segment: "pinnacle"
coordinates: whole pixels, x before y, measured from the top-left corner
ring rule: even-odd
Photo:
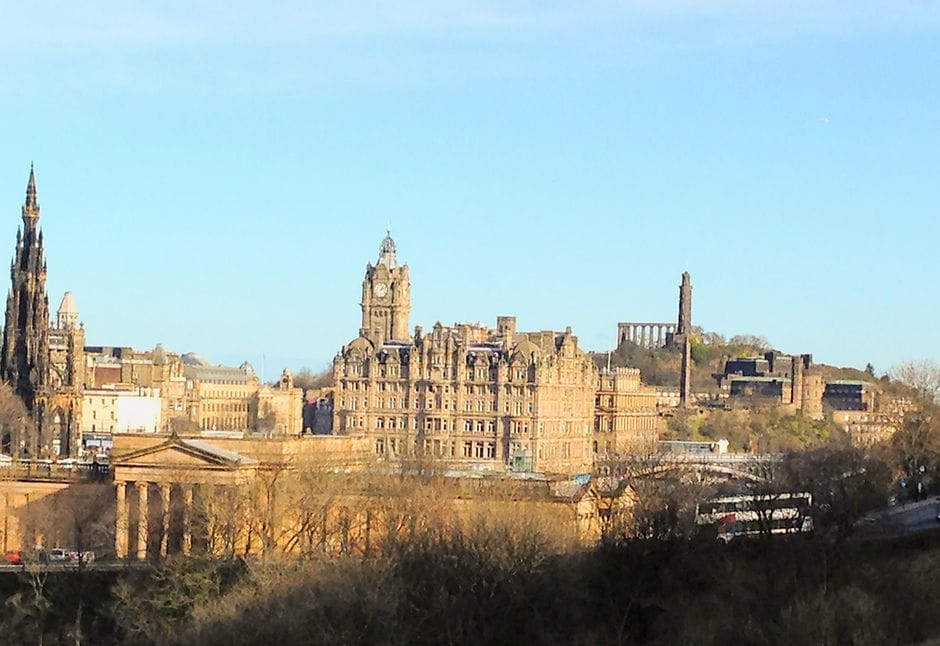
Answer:
[[[30,171],[27,188],[25,205],[28,207],[38,207],[37,193],[34,170],[34,167],[31,161]]]

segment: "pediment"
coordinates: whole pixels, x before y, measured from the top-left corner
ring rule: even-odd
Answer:
[[[222,449],[204,441],[173,438],[166,442],[130,453],[113,460],[113,467],[139,467],[182,468],[186,469],[201,468],[221,468],[234,469],[256,463],[255,461],[240,454]]]
[[[192,468],[201,466],[210,467],[222,466],[218,460],[214,460],[205,455],[199,455],[180,446],[170,446],[161,448],[143,454],[133,455],[117,461],[120,466],[175,466]]]

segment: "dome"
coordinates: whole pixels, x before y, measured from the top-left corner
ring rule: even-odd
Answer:
[[[207,360],[197,353],[186,353],[181,356],[181,361],[184,365],[191,366],[210,366],[211,364]]]
[[[371,352],[374,348],[373,343],[364,337],[360,336],[353,340],[346,348],[348,352],[358,351],[366,353]]]
[[[533,356],[537,357],[541,351],[538,345],[528,339],[526,339],[515,346],[513,353],[513,359],[521,358],[527,361],[534,357]]]
[[[397,267],[396,248],[395,242],[390,235],[390,231],[387,231],[387,235],[383,240],[380,246],[380,253],[378,261],[378,265],[383,265],[389,269],[394,269]]]

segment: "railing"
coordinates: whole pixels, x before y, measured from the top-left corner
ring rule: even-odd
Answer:
[[[65,480],[97,481],[110,479],[111,475],[110,465],[106,463],[69,461],[55,462],[48,460],[21,459],[10,461],[0,461],[0,478],[5,479]]]

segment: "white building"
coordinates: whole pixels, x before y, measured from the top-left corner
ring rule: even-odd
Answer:
[[[82,446],[86,449],[96,448],[105,449],[111,447],[111,438],[114,433],[155,433],[160,431],[162,422],[160,393],[158,389],[117,384],[93,389],[85,389],[82,402],[81,424]]]

